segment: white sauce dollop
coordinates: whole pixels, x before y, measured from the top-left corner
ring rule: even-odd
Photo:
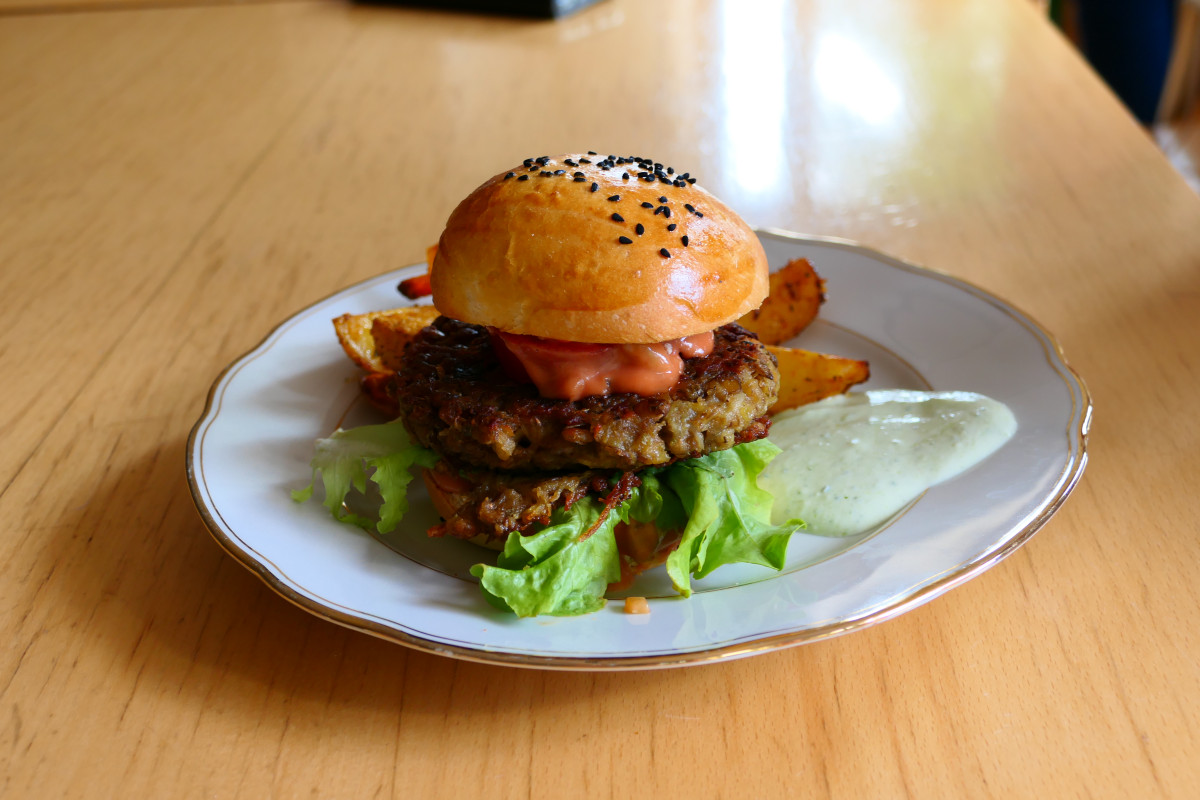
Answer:
[[[772,518],[777,524],[794,517],[806,521],[808,533],[830,536],[847,536],[867,531],[887,520],[931,486],[955,476],[991,455],[1013,436],[1017,428],[1016,418],[1004,404],[979,394],[964,392],[930,392],[887,390],[837,396],[781,413],[772,420],[769,439],[783,450],[757,479],[760,486],[776,497]]]

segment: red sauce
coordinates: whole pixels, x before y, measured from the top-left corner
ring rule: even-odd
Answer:
[[[532,381],[544,397],[574,401],[589,396],[615,393],[658,394],[668,390],[678,381],[682,368],[682,359],[706,356],[713,348],[713,334],[708,332],[666,342],[649,344],[600,344],[571,342],[493,331],[493,341],[498,357],[511,376]]]

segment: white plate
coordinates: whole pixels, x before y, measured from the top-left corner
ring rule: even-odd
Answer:
[[[307,483],[313,441],[339,426],[369,419],[357,397],[357,370],[342,354],[329,321],[335,316],[402,305],[396,283],[425,269],[420,264],[352,286],[288,319],[218,378],[188,442],[188,476],[196,506],[218,542],[286,599],[329,620],[429,652],[485,662],[558,669],[611,669],[667,667],[729,659],[840,635],[908,611],[991,567],[1027,540],[1062,503],[1083,472],[1091,406],[1087,391],[1049,334],[1018,310],[974,286],[845,242],[764,231],[760,235],[774,268],[795,257],[809,257],[827,282],[829,297],[818,320],[795,341],[797,346],[871,360],[872,378],[865,388],[928,388],[979,392],[1007,403],[1018,419],[1019,431],[1000,451],[966,473],[931,490],[880,530],[850,540],[794,535],[783,574],[752,566],[725,567],[699,583],[692,599],[673,598],[663,575],[646,575],[633,593],[652,596],[650,615],[625,615],[619,601],[588,617],[521,620],[492,610],[464,570],[489,554],[467,543],[423,536],[436,517],[424,495],[416,490],[402,530],[384,542],[333,520],[319,503],[295,504],[288,492]]]

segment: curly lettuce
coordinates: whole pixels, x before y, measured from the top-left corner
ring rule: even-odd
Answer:
[[[611,508],[590,497],[555,512],[548,526],[530,534],[511,533],[494,564],[479,563],[471,568],[489,604],[522,617],[541,615],[571,616],[594,612],[604,606],[606,587],[620,578],[620,560],[614,530],[619,521],[653,522],[661,530],[683,530],[678,546],[667,558],[666,569],[677,592],[686,597],[691,595],[691,579],[702,578],[724,564],[747,563],[783,569],[789,537],[805,524],[796,518],[778,526],[770,523],[772,496],[757,486],[757,477],[780,450],[765,439],[641,473],[641,482],[626,500]],[[324,491],[324,504],[337,520],[387,533],[394,530],[408,508],[407,491],[415,467],[433,467],[438,456],[412,443],[402,425],[396,422],[337,431],[330,438],[318,440],[312,465],[312,484],[292,494],[300,503],[309,499],[318,480]],[[354,513],[345,506],[350,491],[366,493],[369,481],[375,485],[382,500],[375,517]]]

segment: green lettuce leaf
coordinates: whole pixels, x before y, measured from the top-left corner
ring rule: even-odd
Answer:
[[[604,509],[594,498],[585,498],[566,510],[556,511],[550,525],[537,533],[524,535],[514,532],[510,534],[495,566],[480,563],[471,568],[472,575],[479,579],[486,598],[496,607],[526,617],[541,615],[569,616],[590,613],[604,607],[606,586],[620,578],[620,565],[614,531],[619,516],[611,511],[597,524]]]
[[[317,440],[312,461],[312,481],[308,487],[293,492],[291,497],[299,503],[308,500],[318,479],[322,482],[325,496],[324,504],[336,519],[366,528],[375,527],[379,533],[393,531],[408,508],[407,488],[413,477],[412,466],[432,467],[438,458],[435,454],[412,443],[402,424],[397,422],[336,431],[331,437]],[[352,489],[365,495],[368,480],[375,484],[382,500],[377,520],[350,512],[343,503]]]
[[[676,464],[661,474],[661,478],[678,497],[688,520],[679,545],[666,561],[667,571],[677,592],[686,597],[691,595],[690,577],[703,578],[721,565],[732,563],[751,563],[782,570],[790,536],[805,525],[801,520],[793,519],[777,526],[769,522],[774,497],[757,486],[756,478],[780,450],[767,440],[759,440]]]
[[[782,569],[790,536],[804,525],[797,519],[775,527],[769,523],[773,497],[758,487],[755,479],[780,450],[765,439],[639,474],[641,482],[628,499],[605,514],[603,504],[589,497],[555,513],[547,527],[531,535],[510,534],[495,565],[477,564],[471,568],[489,602],[522,617],[541,615],[579,615],[603,608],[607,585],[620,579],[620,559],[613,530],[618,521],[654,522],[660,530],[684,530],[679,546],[667,559],[667,571],[678,593],[690,597],[692,577],[703,578],[721,565],[742,562]],[[407,493],[414,466],[433,467],[438,456],[412,443],[401,422],[340,430],[316,443],[310,486],[291,494],[296,501],[308,501],[318,480],[324,488],[324,504],[336,519],[386,533],[393,531],[408,508]],[[382,501],[376,518],[358,514],[345,507],[351,491],[366,494],[373,483]]]

